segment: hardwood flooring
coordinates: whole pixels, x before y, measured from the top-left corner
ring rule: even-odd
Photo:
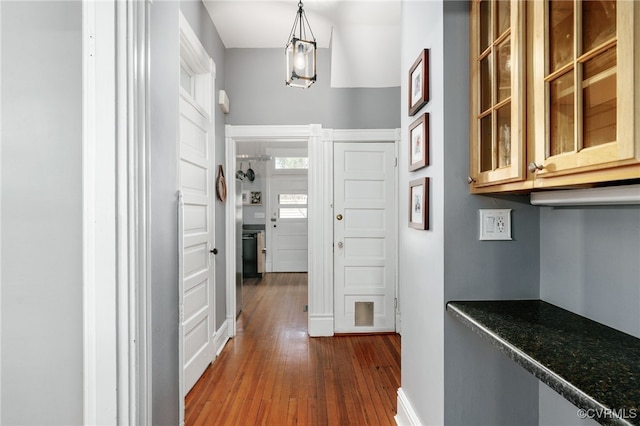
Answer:
[[[293,273],[273,273],[260,280],[245,281],[243,310],[237,322],[237,336],[228,342],[220,355],[186,397],[185,425],[395,425],[396,393],[400,383],[400,336],[395,334],[310,338],[307,334],[307,313],[303,311],[307,301],[307,274]]]

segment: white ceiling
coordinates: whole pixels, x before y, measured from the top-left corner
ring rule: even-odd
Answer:
[[[304,9],[319,48],[331,48],[331,87],[400,87],[400,0],[305,0]],[[298,0],[279,1],[267,0],[203,0],[226,48],[285,48],[297,11]]]

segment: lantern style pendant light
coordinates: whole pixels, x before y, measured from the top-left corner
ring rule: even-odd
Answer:
[[[289,41],[285,48],[286,64],[286,84],[290,86],[297,87],[307,88],[316,81],[316,40],[305,14],[302,1],[300,1],[292,29],[289,37]],[[299,32],[296,36],[296,30]]]

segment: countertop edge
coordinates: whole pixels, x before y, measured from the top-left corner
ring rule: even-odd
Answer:
[[[490,343],[541,381],[549,386],[578,408],[589,410],[610,410],[610,408],[600,403],[565,379],[558,375],[535,359],[530,356],[477,321],[455,305],[455,301],[446,302],[446,310],[450,312],[465,325]],[[602,419],[607,425],[617,425],[632,426],[632,424],[624,419],[617,417]]]

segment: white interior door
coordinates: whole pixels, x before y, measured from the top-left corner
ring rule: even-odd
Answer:
[[[182,194],[182,227],[181,243],[182,274],[180,286],[180,345],[182,364],[182,396],[186,395],[214,358],[213,336],[215,332],[214,323],[214,264],[211,252],[214,240],[214,183],[215,175],[213,118],[209,92],[212,85],[212,69],[205,66],[212,60],[193,54],[204,50],[196,39],[190,42],[195,44],[185,49],[185,40],[190,37],[182,37],[179,109],[180,114],[179,161],[179,188]],[[184,34],[183,21],[180,27]]]
[[[270,229],[272,272],[308,272],[308,222],[307,218],[308,206],[308,189],[307,174],[303,175],[273,175],[270,180],[270,207],[271,211],[270,220],[267,225]]]
[[[334,265],[335,333],[383,332],[395,331],[395,318],[397,235],[396,168],[395,143],[335,143],[334,148]]]

